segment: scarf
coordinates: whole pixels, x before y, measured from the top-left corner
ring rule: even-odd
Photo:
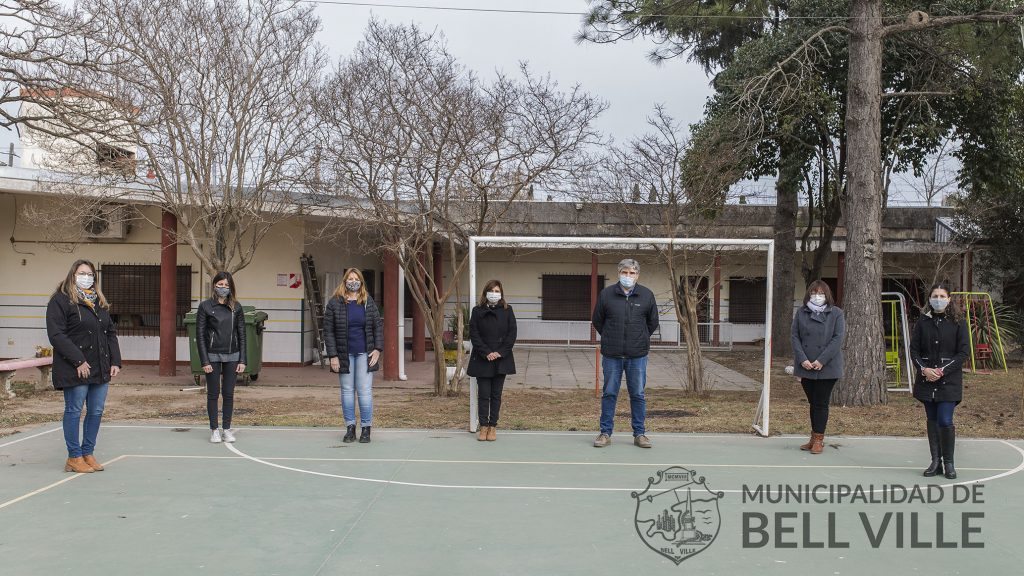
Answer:
[[[95,306],[98,299],[98,295],[96,291],[91,289],[82,289],[76,285],[75,288],[81,301],[95,311]]]
[[[808,300],[807,307],[815,314],[820,314],[824,312],[828,306],[827,303],[823,305],[819,306],[809,301]]]

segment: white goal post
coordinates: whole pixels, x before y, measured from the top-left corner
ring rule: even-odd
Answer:
[[[768,239],[669,238],[574,237],[502,236],[470,236],[469,241],[469,293],[471,302],[477,297],[477,247],[531,245],[535,246],[554,245],[563,248],[592,248],[600,246],[617,246],[628,247],[633,250],[641,250],[644,245],[709,246],[733,247],[742,246],[762,247],[767,253],[765,323],[764,340],[763,379],[761,395],[755,411],[752,427],[760,436],[767,437],[769,433],[769,416],[772,334],[774,240]],[[469,428],[472,433],[478,430],[477,388],[475,379],[470,378]]]

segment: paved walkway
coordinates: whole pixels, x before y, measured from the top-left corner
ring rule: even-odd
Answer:
[[[514,389],[542,388],[563,389],[593,389],[595,380],[595,353],[594,349],[516,346],[515,353],[518,373],[509,377],[505,386]],[[299,367],[264,367],[254,386],[338,386],[337,376],[317,365]],[[660,388],[685,388],[687,357],[683,350],[655,350],[651,355],[648,367],[648,386]],[[186,387],[195,385],[188,366],[178,366],[176,376],[160,376],[156,364],[127,364],[115,382],[123,384],[160,385]],[[433,380],[433,353],[428,351],[426,362],[411,362],[411,352],[407,351],[405,369],[408,379],[404,381],[384,381],[379,372],[373,381],[376,388],[431,388]],[[705,359],[705,374],[712,390],[759,390],[761,383],[711,360]],[[16,381],[37,381],[38,370],[25,370],[18,373]]]

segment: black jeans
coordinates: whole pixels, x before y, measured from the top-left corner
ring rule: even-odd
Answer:
[[[222,387],[223,395],[223,427],[226,429],[231,427],[231,423],[233,408],[233,396],[237,377],[236,370],[239,362],[210,362],[213,371],[206,374],[207,388],[207,407],[211,431],[218,428],[218,399]]]
[[[822,434],[825,432],[827,424],[829,412],[829,406],[831,394],[837,379],[827,379],[817,380],[802,378],[801,383],[810,406],[810,416],[812,432]]]
[[[506,376],[502,374],[489,378],[477,377],[478,391],[478,404],[479,422],[480,426],[497,426],[501,402],[503,387]]]

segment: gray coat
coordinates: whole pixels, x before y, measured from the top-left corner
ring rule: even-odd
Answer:
[[[835,379],[842,378],[844,369],[842,349],[845,332],[845,324],[844,313],[840,308],[831,306],[821,313],[814,313],[805,304],[797,311],[792,324],[791,336],[794,353],[794,374],[798,377],[816,380]],[[804,360],[819,361],[824,367],[819,371],[804,369],[801,365]]]

